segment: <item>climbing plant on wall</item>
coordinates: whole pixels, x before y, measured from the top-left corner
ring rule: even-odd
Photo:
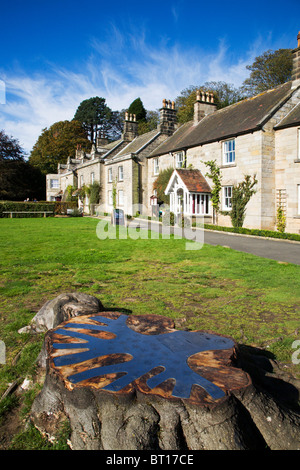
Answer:
[[[221,187],[221,178],[222,180],[220,168],[217,164],[215,159],[207,162],[202,162],[211,170],[205,175],[210,178],[211,178],[213,183],[213,187],[211,193],[211,200],[213,208],[213,223],[217,223],[217,216],[220,210],[220,205],[221,201],[220,197]]]
[[[232,198],[231,203],[232,207],[229,213],[233,227],[242,227],[243,225],[246,213],[246,207],[248,203],[251,198],[257,191],[253,188],[257,183],[256,174],[252,177],[249,175],[245,175],[244,181],[233,186],[232,191]]]

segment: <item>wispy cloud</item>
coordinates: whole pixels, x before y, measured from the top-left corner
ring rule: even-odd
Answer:
[[[31,76],[19,70],[15,73],[0,73],[0,78],[5,82],[7,95],[6,104],[0,104],[0,128],[18,139],[29,152],[43,129],[60,120],[72,119],[78,106],[82,100],[95,96],[102,96],[113,110],[126,109],[135,98],[140,97],[146,109],[156,109],[160,107],[163,98],[175,99],[183,89],[191,85],[200,85],[206,81],[221,80],[239,86],[248,74],[246,67],[260,51],[260,41],[242,57],[235,60],[231,58],[230,48],[222,40],[214,55],[195,48],[184,50],[178,45],[170,45],[166,42],[154,47],[147,41],[146,34],[124,34],[112,24],[108,40],[93,39],[91,46],[91,54],[79,70],[62,69],[48,63],[44,72]]]

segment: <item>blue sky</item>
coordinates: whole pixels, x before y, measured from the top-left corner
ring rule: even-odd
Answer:
[[[31,0],[13,0],[0,5],[1,24],[0,33],[0,128],[19,140],[22,146],[29,152],[43,129],[60,120],[72,119],[80,102],[93,96],[102,96],[113,110],[126,109],[135,98],[140,97],[147,109],[159,109],[163,98],[174,100],[186,88],[191,85],[199,86],[206,81],[219,80],[239,86],[249,74],[245,66],[253,63],[254,58],[269,49],[295,48],[297,44],[296,38],[300,27],[300,0],[239,2],[178,0],[126,1]]]

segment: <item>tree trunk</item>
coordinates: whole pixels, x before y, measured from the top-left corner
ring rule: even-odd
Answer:
[[[70,444],[72,449],[123,450],[188,450],[299,449],[300,437],[300,417],[296,410],[277,400],[260,385],[255,384],[248,373],[240,367],[244,364],[251,372],[261,370],[248,354],[241,353],[236,344],[231,338],[206,332],[175,331],[172,319],[152,315],[138,316],[128,316],[115,312],[102,312],[73,318],[62,323],[46,335],[47,366],[44,387],[35,400],[31,412],[31,419],[38,429],[52,439],[56,434],[60,422],[68,418],[72,431]],[[290,390],[296,391],[296,386],[289,384]]]

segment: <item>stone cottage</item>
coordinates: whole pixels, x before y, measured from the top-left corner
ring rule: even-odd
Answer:
[[[278,205],[282,207],[286,216],[286,231],[300,233],[300,32],[297,47],[293,52],[293,73],[291,81],[253,97],[218,110],[211,93],[198,92],[194,108],[194,119],[180,126],[176,122],[176,112],[174,103],[164,100],[160,113],[160,122],[157,129],[138,137],[135,117],[126,115],[122,138],[115,143],[99,142],[90,155],[76,154],[76,158],[58,169],[58,175],[47,175],[47,198],[55,197],[65,190],[67,181],[77,178],[78,187],[95,180],[101,183],[101,203],[107,212],[111,212],[114,194],[118,207],[123,208],[126,214],[134,214],[134,204],[141,204],[146,215],[152,215],[152,202],[156,195],[152,186],[160,171],[170,167],[174,170],[166,190],[170,198],[170,209],[176,214],[183,213],[187,215],[202,216],[207,223],[212,221],[211,193],[212,181],[206,176],[208,169],[205,163],[215,159],[220,168],[222,177],[221,204],[223,211],[231,211],[232,187],[242,181],[246,175],[257,176],[256,192],[247,205],[244,227],[276,230],[276,216]],[[231,226],[230,216],[219,215],[218,225]]]

